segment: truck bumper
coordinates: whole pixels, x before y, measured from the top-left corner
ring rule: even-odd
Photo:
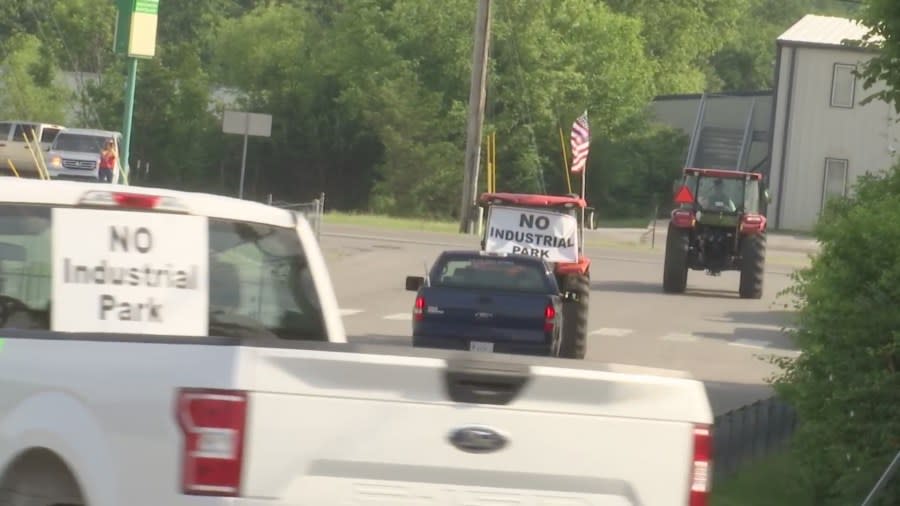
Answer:
[[[481,342],[492,342],[494,346],[493,351],[497,353],[519,354],[524,355],[547,356],[552,356],[552,347],[550,343],[527,343],[511,341],[496,341],[485,339],[471,339],[455,337],[448,337],[420,336],[414,335],[412,339],[414,347],[432,348],[462,350],[469,350],[472,341]]]

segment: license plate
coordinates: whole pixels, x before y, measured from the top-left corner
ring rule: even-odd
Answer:
[[[490,342],[485,342],[471,341],[470,344],[470,351],[481,352],[493,352],[494,343]]]

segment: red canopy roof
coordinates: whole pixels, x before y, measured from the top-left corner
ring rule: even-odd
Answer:
[[[580,197],[553,195],[502,193],[483,193],[479,200],[479,204],[484,205],[488,205],[498,203],[513,205],[532,207],[554,207],[572,205],[581,208],[587,207],[587,202]]]

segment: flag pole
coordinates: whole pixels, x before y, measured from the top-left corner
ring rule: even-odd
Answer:
[[[572,193],[572,187],[571,180],[569,172],[569,166],[566,151],[566,149],[563,132],[561,125],[559,128],[559,132],[561,144],[561,148],[564,164],[564,171],[566,178],[567,187],[569,193]]]
[[[586,173],[590,158],[590,150],[588,149],[581,172],[581,199],[585,202],[585,206],[581,208],[581,222],[582,228],[580,236],[581,242],[581,251],[584,252],[584,243],[585,239],[584,236],[586,213]],[[590,141],[590,131],[588,128],[588,141]],[[585,111],[585,116],[587,119],[587,111]]]

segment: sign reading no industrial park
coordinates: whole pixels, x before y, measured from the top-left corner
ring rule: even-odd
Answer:
[[[52,330],[66,332],[137,333],[141,334],[202,336],[208,333],[208,220],[204,217],[101,210],[54,208],[52,218]]]
[[[578,262],[578,223],[574,216],[552,212],[501,206],[492,206],[489,211],[487,236],[484,248],[488,252],[531,255],[539,257],[549,262]]]

